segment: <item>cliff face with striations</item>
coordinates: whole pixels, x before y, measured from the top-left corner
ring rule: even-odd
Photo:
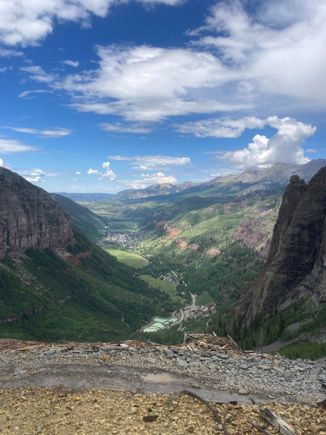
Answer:
[[[323,167],[307,184],[297,176],[293,176],[284,194],[277,222],[275,226],[270,249],[266,265],[261,277],[242,297],[235,308],[236,316],[239,320],[238,329],[254,328],[258,324],[262,325],[266,319],[271,318],[297,303],[300,308],[308,304],[312,312],[317,312],[326,300],[326,167]]]
[[[33,185],[18,175],[4,168],[0,168],[0,259],[7,255],[21,252],[28,248],[64,248],[70,241],[72,237],[72,231],[70,220],[57,203],[47,192]]]

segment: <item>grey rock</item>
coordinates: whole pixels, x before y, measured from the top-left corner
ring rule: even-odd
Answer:
[[[165,355],[169,358],[173,358],[175,356],[174,352],[169,349],[166,349],[165,351]]]
[[[49,357],[51,357],[57,354],[59,352],[55,349],[49,349],[48,351],[44,352],[44,356]]]
[[[250,365],[243,363],[239,365],[240,369],[245,370],[246,370],[250,367],[248,366]]]
[[[261,364],[257,366],[258,369],[267,371],[272,369],[271,368],[271,367],[267,365]]]
[[[224,354],[218,354],[218,357],[222,359],[228,359],[228,355]]]
[[[176,362],[177,368],[182,369],[184,369],[188,367],[188,363],[184,360],[178,357],[176,360]]]
[[[16,368],[14,372],[14,376],[21,376],[27,371],[20,368]]]

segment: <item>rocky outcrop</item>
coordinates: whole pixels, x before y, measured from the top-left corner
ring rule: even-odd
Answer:
[[[45,191],[33,185],[18,175],[4,168],[0,168],[0,259],[4,256],[21,252],[29,248],[37,248],[42,249],[50,247],[56,249],[64,248],[70,241],[72,237],[72,229],[69,218],[62,210],[56,201]]]
[[[239,323],[239,327],[246,328],[256,323],[258,318],[262,321],[298,301],[307,302],[318,310],[322,303],[326,303],[326,167],[323,167],[307,184],[297,176],[292,176],[284,195],[277,222],[274,229],[271,245],[266,265],[261,277],[246,293],[240,300],[235,309],[237,319],[241,319]]]

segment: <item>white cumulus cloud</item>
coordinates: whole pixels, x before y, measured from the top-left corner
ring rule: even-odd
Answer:
[[[108,14],[111,7],[133,1],[147,6],[159,4],[174,6],[182,3],[182,0],[1,0],[0,5],[0,42],[8,46],[23,45],[21,46],[33,45],[39,42],[52,32],[56,24],[63,22],[80,22],[88,25],[92,16],[104,17]]]
[[[247,129],[263,128],[266,124],[266,120],[253,116],[246,117],[237,119],[221,118],[208,119],[192,122],[188,122],[175,126],[181,133],[192,134],[198,137],[234,138],[237,138]]]
[[[96,175],[101,179],[105,179],[111,181],[115,181],[117,178],[117,176],[111,167],[111,163],[108,161],[106,161],[102,163],[103,172],[102,170],[101,170],[90,168],[87,172],[88,175]]]
[[[111,181],[113,181],[117,179],[117,177],[113,170],[112,171],[111,165],[109,161],[105,161],[107,162],[103,162],[102,167],[104,169],[104,173],[101,174],[101,177],[106,178]]]
[[[195,113],[209,113],[221,111],[232,111],[251,107],[251,105],[243,102],[234,101],[230,98],[226,101],[220,101],[217,94],[216,88],[228,80],[228,71],[215,56],[210,53],[178,48],[170,49],[147,46],[115,46],[98,47],[99,65],[97,70],[87,71],[82,74],[68,75],[65,80],[56,83],[57,87],[65,90],[74,96],[73,107],[80,111],[120,115],[131,121],[159,121],[167,117]],[[31,71],[31,76],[36,80],[38,75],[41,80],[50,79],[39,70]],[[211,93],[215,94],[212,99]]]
[[[39,168],[34,168],[30,169],[25,169],[17,170],[18,173],[28,181],[32,183],[41,183],[44,181],[45,177],[54,177],[58,175],[57,173],[46,171]]]
[[[277,131],[275,135],[269,138],[264,135],[255,135],[251,143],[246,147],[242,149],[223,153],[219,155],[219,158],[226,160],[240,168],[260,167],[261,168],[268,167],[276,163],[299,164],[307,163],[309,160],[304,154],[302,146],[305,141],[315,133],[316,129],[313,125],[303,123],[289,117],[283,118],[279,118],[276,116],[272,116],[266,119],[265,123],[271,127],[275,128]]]
[[[146,174],[141,174],[144,180],[146,185],[157,184],[174,184],[177,182],[177,178],[175,176],[171,175],[167,175],[163,172],[156,172],[158,173]]]
[[[73,60],[68,60],[70,59],[62,61],[62,64],[75,68],[78,68],[79,66],[79,61]]]
[[[97,169],[89,168],[87,172],[88,175],[95,175],[100,173],[101,172]]]
[[[237,0],[218,1],[212,8],[204,26],[191,34],[196,38],[192,42],[206,49],[215,50],[217,57],[225,64],[229,65],[234,74],[238,75],[237,81],[239,85],[248,89],[251,97],[261,104],[262,98],[284,96],[288,104],[292,103],[296,108],[299,103],[303,106],[314,110],[318,107],[326,107],[326,88],[324,84],[324,78],[326,74],[326,53],[325,49],[326,33],[326,4],[324,0],[276,0],[272,2],[258,2],[255,9],[249,9],[249,2]]]

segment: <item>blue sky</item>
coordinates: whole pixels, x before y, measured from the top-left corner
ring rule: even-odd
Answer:
[[[132,187],[139,188],[158,183],[180,183],[187,180],[200,181],[254,167],[264,168],[279,162],[303,164],[313,158],[326,158],[325,142],[326,76],[326,8],[324,0],[228,0],[15,0],[0,0],[0,164],[15,170],[32,182],[50,191],[91,192],[115,192]]]

